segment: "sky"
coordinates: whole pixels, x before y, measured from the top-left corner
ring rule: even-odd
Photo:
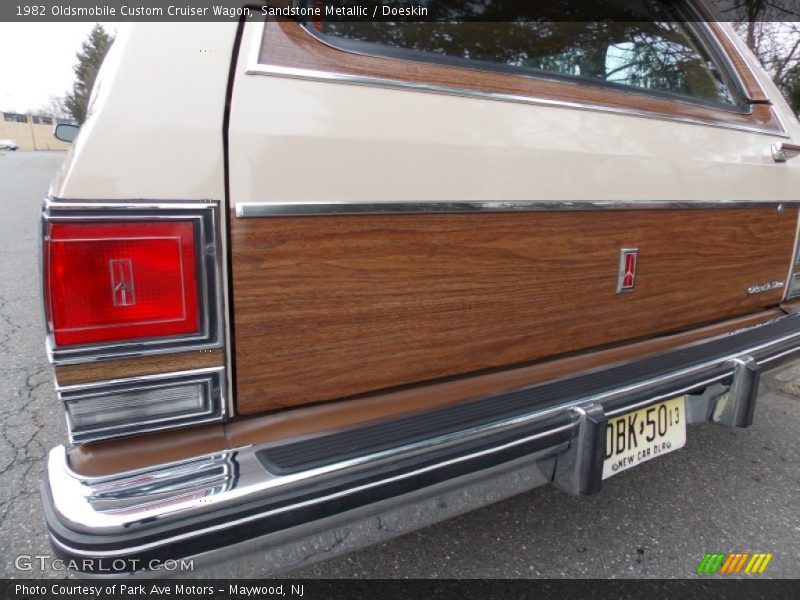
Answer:
[[[76,61],[76,55],[95,23],[15,23],[1,22],[0,27],[0,102],[0,111],[25,113],[38,109],[47,103],[51,96],[62,96],[71,90],[74,80],[73,67]],[[121,25],[113,23],[102,23],[108,32],[115,33]]]

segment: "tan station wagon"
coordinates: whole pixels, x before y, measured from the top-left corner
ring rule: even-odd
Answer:
[[[140,23],[116,40],[98,78],[89,113],[43,208],[43,277],[49,354],[67,421],[68,442],[50,452],[42,496],[52,544],[79,569],[95,572],[157,570],[168,560],[190,559],[209,574],[270,573],[380,540],[547,483],[571,494],[595,494],[610,477],[691,444],[692,422],[746,428],[757,416],[758,375],[800,351],[798,220],[800,201],[800,126],[785,101],[728,24],[683,16],[668,2],[638,22],[366,23],[280,19],[226,23]],[[704,16],[702,5],[685,1],[679,9]]]

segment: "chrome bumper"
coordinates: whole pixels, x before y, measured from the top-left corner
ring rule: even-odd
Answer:
[[[372,515],[439,494],[505,474],[518,467],[524,472],[538,471],[527,487],[549,482],[571,494],[592,494],[601,490],[604,435],[607,418],[685,393],[687,421],[746,427],[752,422],[760,371],[777,366],[800,351],[800,315],[787,315],[769,322],[624,364],[485,398],[469,403],[279,446],[249,446],[156,467],[104,477],[85,477],[71,471],[64,446],[51,450],[42,492],[50,537],[57,551],[79,568],[102,573],[138,570],[166,560],[267,548],[303,539],[367,513]],[[496,491],[473,495],[473,506],[462,505],[460,512],[499,498]],[[266,573],[298,565],[262,563]],[[426,519],[411,520],[412,525],[423,526]],[[443,511],[441,519],[457,513]],[[394,529],[383,538],[402,532]]]

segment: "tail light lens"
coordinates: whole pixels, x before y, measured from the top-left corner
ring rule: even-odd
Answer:
[[[71,440],[75,444],[220,420],[225,416],[223,368],[219,367],[186,374],[178,373],[59,388],[58,393],[67,413],[67,422]]]
[[[48,327],[48,346],[52,361],[59,364],[126,356],[222,347],[222,294],[218,242],[218,206],[214,203],[179,203],[143,206],[113,204],[79,204],[47,202],[43,214],[43,273],[44,301]]]
[[[219,204],[211,202],[134,204],[89,202],[77,203],[47,200],[43,212],[43,279],[50,357],[55,364],[76,363],[113,358],[222,347],[222,289],[218,224]],[[216,366],[123,378],[108,376],[106,380],[55,387],[65,407],[71,442],[80,443],[223,420],[225,416],[225,366]]]
[[[46,240],[48,306],[49,318],[56,347],[92,344],[199,333],[200,329],[197,232],[193,221],[141,222],[51,222]]]

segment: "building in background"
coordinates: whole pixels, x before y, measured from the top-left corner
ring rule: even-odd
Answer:
[[[33,115],[8,112],[1,112],[0,117],[0,139],[13,138],[19,145],[21,150],[65,150],[69,148],[69,144],[56,139],[53,134],[53,129],[57,123],[70,121],[50,116]]]

